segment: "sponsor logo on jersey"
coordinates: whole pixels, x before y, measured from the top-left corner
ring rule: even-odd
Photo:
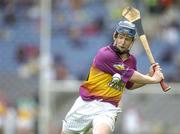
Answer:
[[[118,70],[124,70],[125,68],[123,64],[115,64],[112,66]]]

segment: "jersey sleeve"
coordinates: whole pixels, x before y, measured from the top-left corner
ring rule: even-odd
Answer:
[[[128,81],[126,85],[126,88],[129,89],[133,86],[134,83],[133,83],[129,81]]]
[[[112,75],[116,74],[114,73],[119,73],[121,76],[123,82],[126,83],[127,83],[133,74],[135,70],[132,68],[126,65],[122,62],[119,61],[121,60],[117,60],[117,58],[107,51],[108,52],[104,51],[106,52],[100,50],[97,54],[95,58],[93,63],[95,67],[96,67],[103,71],[104,72],[108,73]]]
[[[131,66],[135,69],[133,70],[137,70],[137,65],[136,58],[134,56],[130,56],[133,58],[131,60],[133,61],[131,63],[133,64]],[[126,85],[126,88],[129,89],[133,86],[134,83],[129,81],[128,81]]]

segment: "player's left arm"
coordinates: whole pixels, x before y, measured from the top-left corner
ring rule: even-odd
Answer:
[[[131,87],[132,88],[127,88],[128,90],[132,90],[145,86],[147,84],[134,83],[133,84]]]
[[[146,84],[137,83],[133,83],[131,87],[126,89],[131,90],[132,90],[145,86]],[[158,65],[160,64],[156,63],[152,65],[151,65],[149,69],[149,73],[145,75],[150,76],[152,77],[154,73],[154,67],[156,66],[160,66]]]

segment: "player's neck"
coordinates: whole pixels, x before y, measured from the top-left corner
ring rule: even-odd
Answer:
[[[127,53],[123,54],[121,54],[120,57],[123,61],[127,60],[129,58],[129,54]]]
[[[109,46],[111,47],[110,48],[116,53],[118,57],[122,59],[124,61],[128,59],[130,55],[129,52],[124,53],[120,52],[120,50],[116,48],[114,44],[113,44]]]

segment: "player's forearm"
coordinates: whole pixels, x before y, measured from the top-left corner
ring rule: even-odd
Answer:
[[[139,88],[145,86],[147,84],[134,83],[132,87],[129,89],[131,90]],[[152,75],[148,73],[148,74],[145,75],[152,77]]]
[[[143,84],[153,84],[157,83],[154,78],[147,75],[144,75],[136,71],[135,71],[130,80],[130,81],[134,83],[141,84],[139,86],[142,84],[143,87]]]
[[[141,87],[146,85],[147,84],[134,83],[132,87],[129,89],[127,90],[133,90]]]

